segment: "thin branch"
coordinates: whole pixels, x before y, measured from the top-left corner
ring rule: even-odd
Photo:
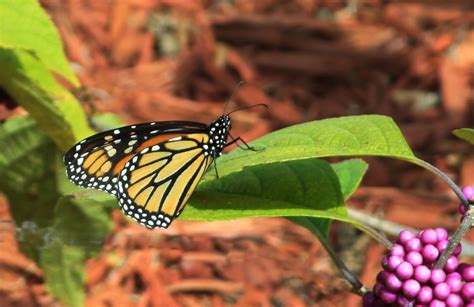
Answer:
[[[419,229],[413,228],[382,219],[372,215],[366,212],[352,208],[347,208],[349,214],[353,219],[365,224],[371,227],[379,230],[389,235],[396,236],[403,230],[407,229],[412,231],[416,233],[421,231]],[[466,240],[462,240],[461,243],[463,247],[462,255],[470,257],[474,256],[474,245]]]
[[[352,288],[352,292],[362,296],[370,290],[364,286],[355,275],[351,272],[337,255],[330,245],[325,236],[315,227],[312,231],[318,238],[338,268],[341,273],[347,281],[351,284]]]
[[[466,212],[468,208],[470,203],[469,201],[461,190],[452,179],[437,168],[431,164],[423,160],[417,158],[414,162],[416,164],[423,167],[438,176],[447,183],[461,201],[464,205],[466,208]]]
[[[439,269],[443,268],[447,261],[449,257],[452,253],[456,247],[461,241],[464,236],[470,229],[473,223],[474,218],[473,216],[474,212],[474,208],[470,208],[466,213],[460,225],[453,236],[451,238],[448,245],[439,258],[434,267]]]

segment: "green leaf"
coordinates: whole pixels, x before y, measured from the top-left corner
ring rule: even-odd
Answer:
[[[6,49],[0,48],[0,84],[8,94],[16,100],[21,105],[25,107],[38,123],[40,128],[47,133],[64,152],[77,141],[93,133],[89,126],[84,112],[80,104],[75,97],[60,85],[47,70],[45,66],[32,55],[26,51]]]
[[[34,120],[27,117],[13,117],[6,121],[0,128],[0,163],[0,188],[6,195],[11,205],[10,210],[17,224],[20,225],[24,222],[34,221],[40,227],[48,225],[53,217],[53,208],[59,196],[54,179],[56,178],[55,161],[58,157],[56,148],[43,132],[39,130]]]
[[[2,0],[0,3],[0,47],[27,50],[31,51],[40,61],[46,65],[47,69],[54,71],[61,75],[72,83],[73,85],[78,86],[79,82],[63,52],[63,46],[59,34],[50,18],[36,0]]]
[[[84,306],[85,271],[84,266],[85,261],[96,254],[101,249],[106,235],[111,229],[111,222],[107,210],[99,203],[90,199],[67,196],[60,199],[55,211],[55,222],[50,232],[48,245],[43,248],[40,257],[40,264],[44,271],[47,287],[52,294],[64,301],[67,306]]]
[[[390,117],[378,115],[363,115],[361,116],[351,116],[314,121],[285,128],[266,135],[250,143],[250,145],[262,151],[255,152],[249,150],[237,149],[217,160],[217,166],[219,170],[219,175],[224,176],[241,170],[245,167],[268,163],[302,159],[313,157],[358,156],[376,156],[389,157],[412,161],[416,159],[397,126]],[[209,180],[214,177],[213,172],[208,172],[203,180]]]
[[[85,247],[90,256],[96,253],[103,244],[104,238],[111,228],[112,223],[107,209],[100,203],[92,199],[81,197],[77,197],[73,195],[69,195],[61,197],[55,208],[55,219],[53,227],[55,236],[62,242],[71,245],[77,245]]]
[[[42,249],[40,265],[44,270],[46,286],[52,294],[64,301],[66,306],[84,306],[84,294],[85,272],[83,267],[84,263],[84,252],[81,248],[74,246],[64,246],[60,241],[56,241],[47,246]]]
[[[181,217],[185,219],[210,221],[235,219],[247,217],[263,217],[299,216],[318,217],[353,222],[347,215],[344,205],[344,198],[341,192],[350,193],[361,178],[355,179],[346,175],[353,172],[353,176],[363,176],[364,171],[357,173],[356,170],[365,170],[363,161],[357,160],[352,160],[341,163],[333,167],[325,161],[314,159],[306,159],[304,160],[288,161],[248,167],[241,171],[212,181],[203,182],[195,193]],[[341,182],[345,185],[342,189]]]
[[[462,129],[457,129],[453,131],[453,134],[459,138],[460,138],[472,144],[474,144],[474,129],[472,128],[460,128]]]
[[[331,165],[339,179],[341,187],[341,191],[345,200],[349,198],[358,187],[367,169],[367,164],[363,160],[353,159],[334,164]],[[315,234],[319,232],[327,237],[329,232],[329,227],[332,220],[319,218],[305,217],[290,217],[289,219],[298,224],[308,229]],[[359,224],[357,221],[353,220],[352,224],[358,228]]]

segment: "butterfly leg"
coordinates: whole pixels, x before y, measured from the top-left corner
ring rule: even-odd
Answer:
[[[218,169],[217,171],[216,157],[213,157],[213,163],[216,175],[217,180],[219,178]]]
[[[242,149],[245,149],[257,152],[262,151],[257,149],[256,149],[253,147],[248,145],[240,136],[236,138],[229,134],[229,135],[232,140],[232,141],[226,144],[225,147],[227,147],[231,145],[240,141],[244,144],[245,147],[243,147],[239,144],[237,144],[238,147]]]

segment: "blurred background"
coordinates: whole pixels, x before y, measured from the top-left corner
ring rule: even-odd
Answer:
[[[209,122],[222,114],[225,102],[240,79],[246,83],[233,95],[233,109],[263,102],[271,107],[268,111],[257,108],[233,114],[233,131],[248,141],[280,128],[308,121],[345,115],[382,114],[393,117],[416,154],[446,172],[460,185],[474,185],[474,157],[472,146],[454,137],[451,130],[474,125],[474,4],[470,1],[411,1],[406,3],[378,0],[345,1],[327,0],[214,0],[41,0],[42,4],[58,28],[68,57],[84,88],[73,90],[89,113],[113,112],[126,124],[166,120],[187,120]],[[87,306],[358,306],[360,298],[348,292],[349,287],[339,275],[316,238],[306,230],[283,219],[249,219],[226,222],[203,223],[176,221],[170,229],[150,231],[126,220],[118,210],[113,213],[114,227],[101,254],[87,263]],[[404,162],[386,159],[368,158],[370,166],[362,186],[349,201],[349,206],[374,217],[417,228],[440,226],[453,230],[458,224],[457,201],[446,185],[427,171]],[[45,289],[41,270],[18,251],[13,231],[0,233],[0,301],[7,306],[53,306],[60,305]],[[368,286],[372,285],[384,249],[347,225],[334,223],[330,238],[340,255]],[[0,119],[25,112],[9,103],[0,105]],[[0,218],[9,220],[8,204],[3,198],[0,203]]]

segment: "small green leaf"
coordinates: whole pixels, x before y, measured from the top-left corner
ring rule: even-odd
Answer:
[[[2,150],[0,154],[0,188],[6,195],[11,205],[10,210],[17,224],[20,225],[24,222],[34,221],[40,227],[44,227],[52,221],[54,204],[59,196],[55,183],[56,174],[54,166],[58,156],[56,148],[43,132],[39,130],[34,120],[27,117],[11,117],[0,128],[0,146]]]
[[[474,144],[474,129],[472,128],[460,128],[462,129],[457,129],[453,131],[453,134],[459,138],[460,138],[472,144]]]
[[[217,160],[217,165],[220,175],[224,176],[241,170],[245,167],[268,163],[302,159],[313,157],[356,156],[374,156],[391,157],[411,161],[416,159],[405,140],[399,129],[392,119],[386,116],[376,115],[363,115],[361,116],[351,116],[314,121],[285,128],[266,135],[250,143],[250,145],[262,151],[254,151],[237,149]],[[215,176],[209,171],[204,179],[209,180]]]
[[[64,301],[66,306],[79,307],[84,306],[84,289],[85,279],[84,262],[83,260],[85,256],[82,248],[74,246],[65,246],[61,241],[55,241],[42,249],[40,264],[44,271],[45,277],[45,282],[48,289],[53,295]]]
[[[49,236],[49,244],[42,248],[40,256],[40,262],[45,274],[46,285],[52,294],[64,301],[67,306],[84,306],[85,271],[84,266],[85,261],[96,254],[101,249],[106,235],[111,229],[111,222],[107,210],[101,203],[85,198],[77,198],[73,196],[67,196],[61,198],[55,209],[55,221]]]
[[[68,195],[61,198],[55,208],[54,235],[62,242],[71,245],[79,245],[87,248],[87,252],[94,254],[102,246],[105,236],[111,228],[111,222],[108,211],[102,204],[94,200],[87,198]]]
[[[0,48],[0,84],[4,89],[12,97],[21,105],[25,107],[38,123],[40,128],[47,133],[64,152],[77,141],[93,133],[89,126],[84,112],[80,104],[75,97],[60,85],[47,70],[45,66],[32,55],[26,51],[18,50],[4,49]]]
[[[28,50],[32,52],[48,69],[56,72],[71,82],[73,85],[78,86],[79,82],[63,52],[63,46],[59,34],[50,18],[36,0],[2,0],[0,3],[0,47]]]

